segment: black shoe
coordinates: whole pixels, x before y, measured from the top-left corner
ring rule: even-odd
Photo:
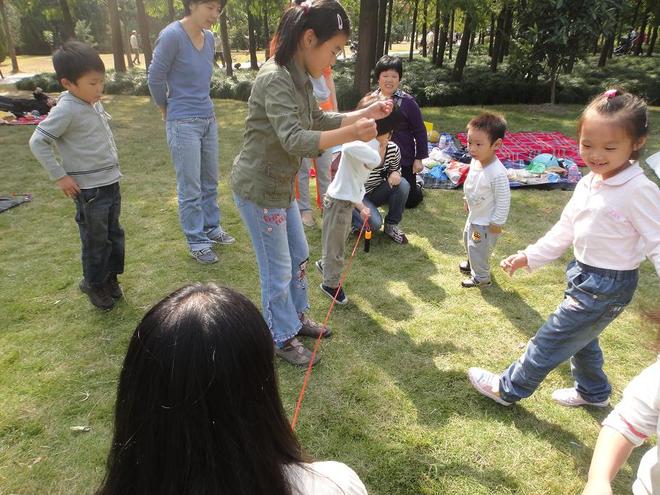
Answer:
[[[91,303],[96,307],[103,310],[110,310],[114,305],[114,301],[108,292],[105,285],[97,287],[90,286],[83,278],[79,284],[80,290],[87,295]]]
[[[344,289],[340,287],[338,291],[337,288],[332,288],[325,285],[321,284],[320,287],[324,294],[325,294],[331,299],[336,299],[336,304],[343,305],[347,304],[348,300],[343,290]]]
[[[491,281],[490,280],[486,281],[482,281],[480,282],[476,280],[473,278],[468,278],[470,279],[463,280],[461,284],[463,288],[476,288],[476,287],[480,288],[487,287],[491,285]]]
[[[117,279],[117,274],[109,274],[106,280],[106,288],[110,296],[114,299],[119,299],[123,297],[123,292],[121,288]]]
[[[464,273],[471,273],[471,269],[469,261],[464,261],[459,264],[459,270]]]

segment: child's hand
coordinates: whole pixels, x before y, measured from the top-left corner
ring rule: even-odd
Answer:
[[[606,480],[595,479],[588,482],[585,487],[582,495],[612,495],[613,493],[610,483]]]
[[[464,198],[464,211],[467,213],[469,213],[469,207],[468,203]]]
[[[399,185],[401,181],[401,175],[398,171],[394,171],[388,176],[387,180],[390,187],[394,187]]]
[[[375,122],[373,119],[361,118],[353,124],[354,128],[354,134],[356,140],[360,140],[366,142],[371,140],[375,138],[377,134],[377,130]]]
[[[423,170],[424,166],[421,160],[417,159],[415,159],[412,165],[412,170],[415,174],[419,173]]]
[[[509,276],[513,276],[514,272],[517,270],[528,266],[528,261],[526,256],[523,252],[510,256],[500,262],[500,266]]]
[[[164,121],[164,123],[167,119],[167,108],[165,107],[159,107],[161,113],[162,121]]]
[[[364,207],[360,209],[360,215],[363,221],[363,222],[369,219],[371,215],[371,211],[369,208],[365,207]]]
[[[76,198],[80,192],[80,188],[74,179],[70,175],[65,175],[65,176],[57,180],[56,183],[66,196],[70,198]]]
[[[501,234],[503,229],[501,225],[491,224],[490,224],[488,229],[489,233],[496,234]]]
[[[364,116],[371,118],[375,120],[381,119],[386,117],[392,112],[393,106],[393,102],[391,99],[387,99],[374,102],[365,109]]]

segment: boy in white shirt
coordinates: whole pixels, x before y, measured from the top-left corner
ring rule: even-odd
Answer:
[[[363,221],[369,218],[371,211],[362,201],[365,194],[365,182],[373,169],[379,165],[384,158],[384,154],[389,138],[401,119],[400,111],[395,106],[393,111],[386,117],[377,121],[377,137],[369,142],[357,141],[344,144],[337,173],[328,188],[324,200],[322,234],[322,260],[316,261],[316,266],[323,275],[321,290],[338,304],[346,304],[348,300],[339,284],[344,264],[344,247],[351,230],[353,208],[358,208]]]
[[[490,277],[489,258],[506,221],[510,206],[510,189],[506,170],[495,154],[501,145],[506,131],[506,121],[502,115],[486,112],[474,118],[468,124],[468,149],[472,158],[469,172],[464,185],[465,210],[469,213],[463,236],[468,259],[458,266],[463,273],[468,273],[472,276],[462,282],[462,286],[468,288],[489,286],[491,282]]]

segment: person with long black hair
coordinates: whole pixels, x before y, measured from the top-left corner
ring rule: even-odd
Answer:
[[[107,463],[107,474],[97,495],[184,495],[188,494],[239,495],[267,494],[272,495],[324,494],[366,495],[366,489],[354,471],[339,462],[308,462],[285,415],[279,395],[274,365],[274,353],[270,332],[258,309],[244,296],[230,289],[210,284],[192,284],[176,290],[149,310],[137,327],[131,339],[119,379],[116,405],[114,435]]]

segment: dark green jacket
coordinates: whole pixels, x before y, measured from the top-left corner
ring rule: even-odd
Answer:
[[[248,111],[242,149],[234,161],[230,178],[231,189],[239,196],[264,207],[287,208],[294,198],[294,179],[300,167],[301,157],[316,157],[320,155],[319,143],[321,131],[330,130],[340,127],[343,116],[337,113],[324,112],[319,109],[308,74],[292,60],[287,67],[280,66],[271,58],[261,68],[255,80],[248,103]]]

